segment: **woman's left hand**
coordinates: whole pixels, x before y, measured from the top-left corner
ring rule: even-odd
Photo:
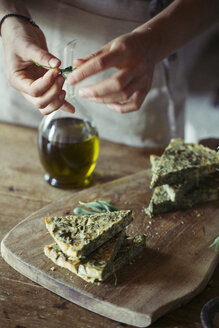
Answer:
[[[79,96],[83,97],[98,103],[104,103],[110,108],[119,113],[125,113],[139,110],[145,98],[151,87],[154,68],[155,64],[153,52],[149,45],[150,45],[149,39],[147,39],[147,33],[133,32],[121,36],[111,41],[96,53],[84,59],[78,59],[74,61],[74,65],[78,67],[68,76],[68,84],[73,85],[87,78],[88,77],[113,67],[117,69],[116,73],[104,80],[93,85],[84,86],[79,89]]]

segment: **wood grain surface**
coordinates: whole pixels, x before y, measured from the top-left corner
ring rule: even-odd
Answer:
[[[0,122],[0,239],[2,240],[6,234],[25,217],[51,203],[75,194],[76,190],[66,191],[50,187],[43,179],[43,169],[40,163],[37,151],[37,130],[30,128]],[[119,328],[132,326],[106,318],[62,298],[30,280],[11,267],[0,257],[0,326],[6,328],[58,328],[62,327],[67,328]],[[94,176],[93,184],[99,184],[134,173],[149,167],[149,155],[156,151],[139,148],[130,147],[101,140],[100,154]],[[152,324],[149,328],[203,328],[200,319],[200,312],[205,303],[218,295],[219,287],[219,266],[217,266],[210,281],[202,292],[187,303],[163,316]]]
[[[209,245],[219,233],[219,202],[215,201],[197,206],[191,209],[170,213],[150,219],[144,213],[144,208],[149,202],[152,193],[149,187],[151,176],[150,170],[144,170],[133,175],[81,191],[62,200],[51,204],[36,212],[23,221],[8,233],[1,243],[2,257],[14,268],[32,280],[66,299],[87,309],[123,323],[140,327],[146,327],[166,313],[187,302],[205,288],[218,262],[218,253],[213,249],[209,249]],[[120,209],[133,209],[135,214],[135,220],[128,228],[128,234],[135,235],[144,232],[147,236],[147,248],[137,260],[121,269],[115,276],[111,276],[107,281],[99,285],[87,283],[66,270],[55,266],[55,271],[50,270],[54,265],[43,255],[43,246],[53,241],[46,230],[43,217],[51,215],[61,215],[72,213],[72,209],[77,206],[79,200],[86,201],[109,198]]]

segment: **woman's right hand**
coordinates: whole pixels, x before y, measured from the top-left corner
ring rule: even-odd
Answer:
[[[71,112],[75,111],[73,106],[64,99],[66,94],[63,89],[64,79],[59,73],[60,60],[55,57],[48,52],[45,38],[43,32],[38,28],[25,21],[20,18],[10,17],[6,19],[2,25],[1,31],[4,49],[6,68],[9,84],[23,94],[24,97],[40,110],[42,114],[46,115],[60,108],[67,111]],[[55,67],[53,69],[46,69],[35,65],[31,60],[35,61],[42,65]]]

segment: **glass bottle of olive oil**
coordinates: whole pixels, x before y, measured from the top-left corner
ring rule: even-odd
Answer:
[[[52,113],[50,117],[45,117],[42,122],[39,128],[38,139],[38,148],[41,162],[46,172],[45,179],[50,185],[66,189],[87,187],[90,184],[92,173],[95,167],[99,151],[99,141],[97,129],[94,124],[87,120],[76,118],[72,115]]]

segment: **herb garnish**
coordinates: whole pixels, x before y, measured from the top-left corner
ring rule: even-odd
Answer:
[[[89,211],[81,207],[77,207],[73,210],[74,214],[80,215],[97,213],[107,212],[111,212],[119,210],[114,206],[112,204],[111,205],[109,200],[105,201],[98,200],[94,201],[86,203],[79,201],[79,204],[93,211]]]
[[[71,73],[75,68],[76,70],[76,67],[70,66],[67,67],[63,69],[60,69],[61,75],[66,79],[69,73]],[[57,67],[55,67],[50,66],[42,65],[39,63],[31,59],[32,62],[37,66],[47,69],[54,69]]]
[[[72,72],[72,71],[76,69],[76,67],[70,66],[67,67],[63,69],[60,69],[62,75],[65,79],[69,76],[67,75]]]
[[[216,237],[214,241],[209,247],[210,248],[214,246],[215,246],[216,251],[219,247],[219,236],[217,237]]]

